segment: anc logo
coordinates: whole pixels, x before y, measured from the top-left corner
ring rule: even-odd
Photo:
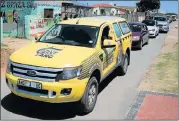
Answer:
[[[47,58],[52,58],[54,54],[56,54],[63,49],[57,49],[53,47],[49,47],[51,48],[45,48],[41,49],[36,52],[36,56],[39,56]]]

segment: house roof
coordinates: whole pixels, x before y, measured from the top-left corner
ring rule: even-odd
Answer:
[[[91,6],[93,7],[115,7],[112,5],[103,3],[101,4],[95,4]]]

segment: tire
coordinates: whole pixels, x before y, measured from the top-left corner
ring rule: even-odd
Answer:
[[[138,48],[140,50],[142,50],[143,45],[143,41],[141,39],[140,44]]]
[[[94,77],[91,77],[88,83],[85,91],[83,96],[79,102],[77,102],[77,109],[78,109],[77,113],[81,115],[85,115],[88,114],[93,111],[94,108],[97,100],[98,92],[98,82],[96,78],[97,77],[92,76]],[[89,97],[90,92],[91,93],[95,93],[90,96],[92,97]],[[89,102],[91,99],[92,103],[90,106]],[[96,92],[93,92],[94,91]]]
[[[128,67],[129,63],[128,65],[129,59],[129,57],[127,53],[126,54],[124,58],[124,60],[121,66],[118,67],[118,69],[121,76],[122,74],[122,76],[126,74]]]
[[[157,36],[157,33],[156,32],[154,38],[158,37]]]

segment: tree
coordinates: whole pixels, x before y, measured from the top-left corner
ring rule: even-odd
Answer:
[[[178,15],[175,13],[166,13],[166,15]]]
[[[161,9],[160,8],[160,0],[141,0],[140,2],[136,3],[138,13],[139,12],[145,12],[149,10]]]

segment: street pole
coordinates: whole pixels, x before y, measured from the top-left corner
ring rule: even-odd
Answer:
[[[2,43],[3,39],[3,20],[1,16],[0,19],[0,27],[1,25],[0,30],[0,40]]]

